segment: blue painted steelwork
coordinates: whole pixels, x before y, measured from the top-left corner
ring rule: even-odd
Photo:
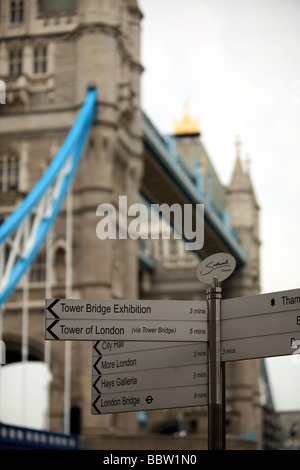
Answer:
[[[0,227],[0,245],[14,246],[18,243],[25,245],[21,240],[26,238],[25,223],[35,212],[39,213],[39,219],[35,224],[34,229],[28,238],[30,242],[26,245],[26,249],[18,248],[9,262],[10,266],[4,273],[0,272],[2,276],[0,280],[0,307],[10,297],[22,276],[33,262],[58,214],[76,170],[82,151],[95,116],[97,95],[96,90],[90,89],[88,93],[84,104],[77,118],[64,143],[46,172],[22,203],[8,218]],[[146,116],[143,115],[143,135],[145,147],[159,164],[164,172],[170,177],[172,182],[185,196],[188,202],[194,205],[202,203],[199,176],[195,178],[177,155],[172,154],[172,147],[171,142],[167,143]],[[226,216],[217,214],[212,206],[209,211],[205,211],[205,221],[225,244],[231,254],[236,258],[238,263],[243,264],[248,257],[230,229]],[[139,260],[149,271],[154,269],[154,260],[139,251]],[[4,266],[4,251],[3,248],[0,252],[0,271]],[[46,208],[46,202],[39,206],[45,196],[52,199]],[[57,183],[57,187],[50,195],[50,189]],[[18,231],[19,232],[13,241],[12,236]],[[202,259],[201,253],[197,252],[198,256]]]
[[[78,450],[78,437],[75,435],[58,433],[12,425],[0,423],[0,449],[22,450]]]
[[[58,187],[51,195],[51,199],[50,204],[41,216],[40,222],[31,236],[30,245],[28,249],[23,253],[19,253],[6,281],[0,292],[0,306],[5,302],[12,293],[21,278],[33,262],[58,214],[78,165],[80,157],[95,116],[96,108],[97,93],[95,89],[90,89],[87,94],[85,101],[79,114],[63,144],[56,156],[49,166],[46,172],[16,210],[3,223],[0,227],[0,245],[8,241],[11,236],[18,230],[29,216],[33,214],[42,199],[57,181],[58,177],[60,178]]]
[[[156,264],[154,259],[144,251],[143,247],[139,247],[138,252],[138,256],[139,264],[141,267],[147,271],[152,272],[155,268],[155,264]]]
[[[147,116],[143,113],[143,136],[145,148],[169,177],[184,195],[189,203],[195,205],[203,202],[203,200],[199,200],[199,190],[195,178],[182,168],[183,163],[179,164],[170,153],[167,143],[162,137]],[[246,253],[236,237],[233,230],[228,230],[228,226],[225,226],[222,215],[221,218],[211,206],[209,211],[205,210],[204,215],[205,222],[210,228],[224,244],[229,253],[234,256],[238,264],[244,265],[248,258]],[[201,254],[197,250],[196,254],[201,258]],[[146,199],[147,195],[143,193],[143,197]]]
[[[201,202],[204,198],[204,192],[202,174],[202,164],[200,160],[196,163],[196,170],[195,168],[196,174],[196,183],[197,193],[200,201],[201,199]]]

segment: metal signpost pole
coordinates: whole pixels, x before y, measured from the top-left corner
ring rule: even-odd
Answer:
[[[208,416],[208,450],[225,450],[225,402],[224,404],[225,372],[224,363],[221,363],[221,302],[223,295],[223,289],[218,286],[218,278],[215,276],[213,287],[207,288],[208,317],[209,361],[209,393]]]
[[[236,265],[236,261],[233,256],[227,253],[217,253],[209,256],[200,263],[197,269],[197,276],[200,282],[213,286],[207,289],[206,297],[208,312],[208,366],[209,378],[208,383],[209,387],[208,416],[208,446],[209,450],[225,450],[226,445],[225,442],[225,361],[221,362],[221,306],[223,295],[223,291],[219,284],[230,276],[234,272]]]

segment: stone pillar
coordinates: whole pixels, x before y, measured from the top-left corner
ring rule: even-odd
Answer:
[[[77,39],[76,94],[76,103],[81,104],[89,87],[93,86],[97,88],[98,98],[97,114],[90,137],[80,164],[74,185],[74,287],[81,297],[86,299],[137,298],[138,288],[137,241],[129,239],[124,240],[112,239],[99,240],[96,233],[96,226],[100,219],[96,215],[96,208],[103,203],[114,204],[118,216],[118,196],[128,196],[128,205],[137,202],[142,165],[141,124],[139,77],[142,69],[138,64],[139,58],[130,56],[132,51],[128,50],[124,31],[120,32],[129,21],[128,14],[128,2],[123,0],[105,1],[87,0],[81,3],[82,21]],[[91,415],[92,371],[92,342],[79,342],[74,345],[73,366],[77,374],[74,383],[73,401],[81,407],[82,421],[82,433],[85,437],[99,435],[134,433],[136,429],[136,417],[134,412],[117,415]],[[124,64],[129,72],[125,84],[122,68]],[[125,98],[122,93],[126,87]]]

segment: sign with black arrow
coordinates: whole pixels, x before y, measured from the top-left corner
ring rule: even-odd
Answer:
[[[127,392],[101,393],[92,393],[92,414],[101,414],[122,412],[139,411],[186,407],[207,405],[208,401],[207,385],[188,386],[172,388],[158,389],[152,389]]]
[[[105,341],[94,342],[93,351],[92,397],[92,414],[157,409],[191,406],[207,405],[208,384],[207,343],[157,343],[155,348],[151,347],[153,343],[145,343],[119,342],[114,350],[113,344],[109,344]],[[139,349],[141,344],[144,349]]]
[[[93,340],[92,414],[120,412],[204,405],[208,403],[208,382],[207,333],[209,322],[207,317],[208,301],[116,300],[50,299],[46,301],[45,332],[45,340]],[[230,299],[220,300],[220,346],[221,362],[268,357],[279,355],[298,354],[300,343],[300,289]],[[227,268],[228,258],[206,266],[216,271],[220,268]]]
[[[207,341],[207,306],[206,301],[162,301],[104,300],[62,299],[51,299],[46,301],[45,334],[45,340],[85,340],[89,341],[102,340],[147,341],[172,341],[192,341]]]

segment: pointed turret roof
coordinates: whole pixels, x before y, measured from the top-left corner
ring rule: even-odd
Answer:
[[[231,181],[228,187],[228,191],[232,193],[233,192],[247,193],[251,194],[256,203],[256,198],[251,179],[249,171],[249,157],[247,160],[247,169],[244,169],[241,160],[240,151],[241,143],[238,136],[235,143],[236,147],[236,160],[235,165],[232,176]]]
[[[230,184],[229,186],[232,191],[240,191],[244,192],[244,191],[249,189],[248,187],[249,183],[249,179],[245,173],[241,162],[241,161],[239,154],[236,158],[235,166],[233,172]]]

